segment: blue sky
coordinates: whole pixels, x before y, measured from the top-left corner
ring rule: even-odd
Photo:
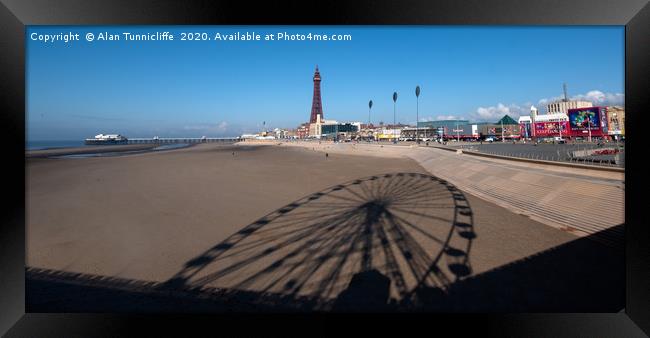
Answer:
[[[29,140],[82,139],[100,133],[120,133],[128,137],[231,136],[258,130],[265,121],[267,127],[294,127],[308,120],[311,109],[314,67],[318,64],[322,77],[322,97],[325,118],[343,121],[368,121],[368,100],[373,100],[371,121],[393,122],[392,92],[398,91],[397,111],[398,121],[412,123],[416,121],[415,85],[420,85],[419,120],[461,117],[472,120],[495,121],[506,113],[514,117],[527,113],[532,103],[543,111],[543,104],[562,95],[562,83],[567,82],[570,97],[591,99],[598,104],[624,104],[624,26],[561,27],[427,26],[282,27],[139,26],[128,27],[76,26],[32,26],[27,28],[27,133]],[[124,41],[85,41],[85,33],[157,32],[172,32],[175,41]],[[180,41],[180,32],[206,32],[211,39],[217,33],[254,32],[261,35],[262,41]],[[265,35],[279,32],[306,34],[351,34],[352,41],[264,41]],[[80,33],[80,41],[33,42],[32,34],[69,33]]]

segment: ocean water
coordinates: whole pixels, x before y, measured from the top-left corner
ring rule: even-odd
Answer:
[[[192,144],[181,143],[177,143],[179,144],[167,144],[158,146],[152,149],[153,151],[168,150],[174,149],[183,148],[190,146]]]
[[[26,150],[35,150],[50,149],[59,148],[78,147],[82,147],[86,146],[83,140],[39,140],[37,141],[27,141],[25,147]]]
[[[71,154],[67,155],[55,156],[55,158],[78,158],[101,157],[109,157],[129,155],[142,153],[162,151],[183,148],[191,146],[192,144],[181,143],[175,144],[161,145],[150,149],[142,150],[136,150],[113,152],[84,153],[82,154]]]

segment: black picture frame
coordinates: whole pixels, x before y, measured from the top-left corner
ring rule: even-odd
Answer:
[[[259,4],[237,1],[119,1],[103,2],[98,0],[36,1],[2,0],[0,7],[0,42],[2,46],[0,92],[2,108],[1,121],[5,138],[5,197],[1,212],[0,247],[0,332],[10,336],[69,336],[122,335],[135,327],[155,330],[169,334],[188,335],[191,331],[206,329],[212,335],[216,335],[215,325],[236,326],[241,335],[254,328],[267,333],[274,329],[287,330],[286,322],[297,323],[312,316],[254,316],[236,317],[229,315],[169,316],[110,314],[47,314],[25,313],[25,173],[24,169],[25,109],[25,30],[27,25],[139,25],[148,24],[192,25],[306,24],[362,25],[625,25],[625,86],[627,122],[625,215],[626,251],[626,305],[624,313],[606,314],[554,314],[420,315],[416,316],[384,315],[379,319],[327,315],[325,321],[372,324],[370,330],[402,332],[396,322],[413,324],[412,318],[422,319],[423,327],[438,332],[472,332],[502,336],[641,336],[650,334],[650,280],[649,237],[644,215],[644,189],[648,179],[640,167],[644,159],[642,119],[647,110],[648,102],[650,45],[647,39],[650,34],[650,7],[646,0],[611,1],[604,0],[542,1],[521,2],[516,0],[470,1],[359,1],[351,2],[271,1]],[[301,333],[307,335],[323,333],[331,326],[319,325]],[[263,325],[249,324],[254,320]]]

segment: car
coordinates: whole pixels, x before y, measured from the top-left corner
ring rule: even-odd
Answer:
[[[487,142],[493,142],[496,140],[492,137],[489,137],[484,140]]]
[[[556,142],[560,144],[562,144],[566,143],[566,140],[561,137],[554,137],[554,142]]]

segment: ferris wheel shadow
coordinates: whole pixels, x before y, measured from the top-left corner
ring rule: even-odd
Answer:
[[[389,173],[362,178],[339,184],[301,198],[257,220],[184,264],[183,268],[163,285],[167,290],[215,288],[221,290],[232,290],[233,303],[257,301],[250,295],[258,295],[260,299],[280,299],[284,302],[294,302],[298,308],[310,310],[357,311],[385,311],[408,309],[418,305],[418,289],[435,288],[444,292],[452,284],[472,274],[469,257],[472,241],[476,236],[471,208],[465,196],[450,183],[433,176],[419,173]],[[236,299],[240,294],[246,294],[247,299]]]

